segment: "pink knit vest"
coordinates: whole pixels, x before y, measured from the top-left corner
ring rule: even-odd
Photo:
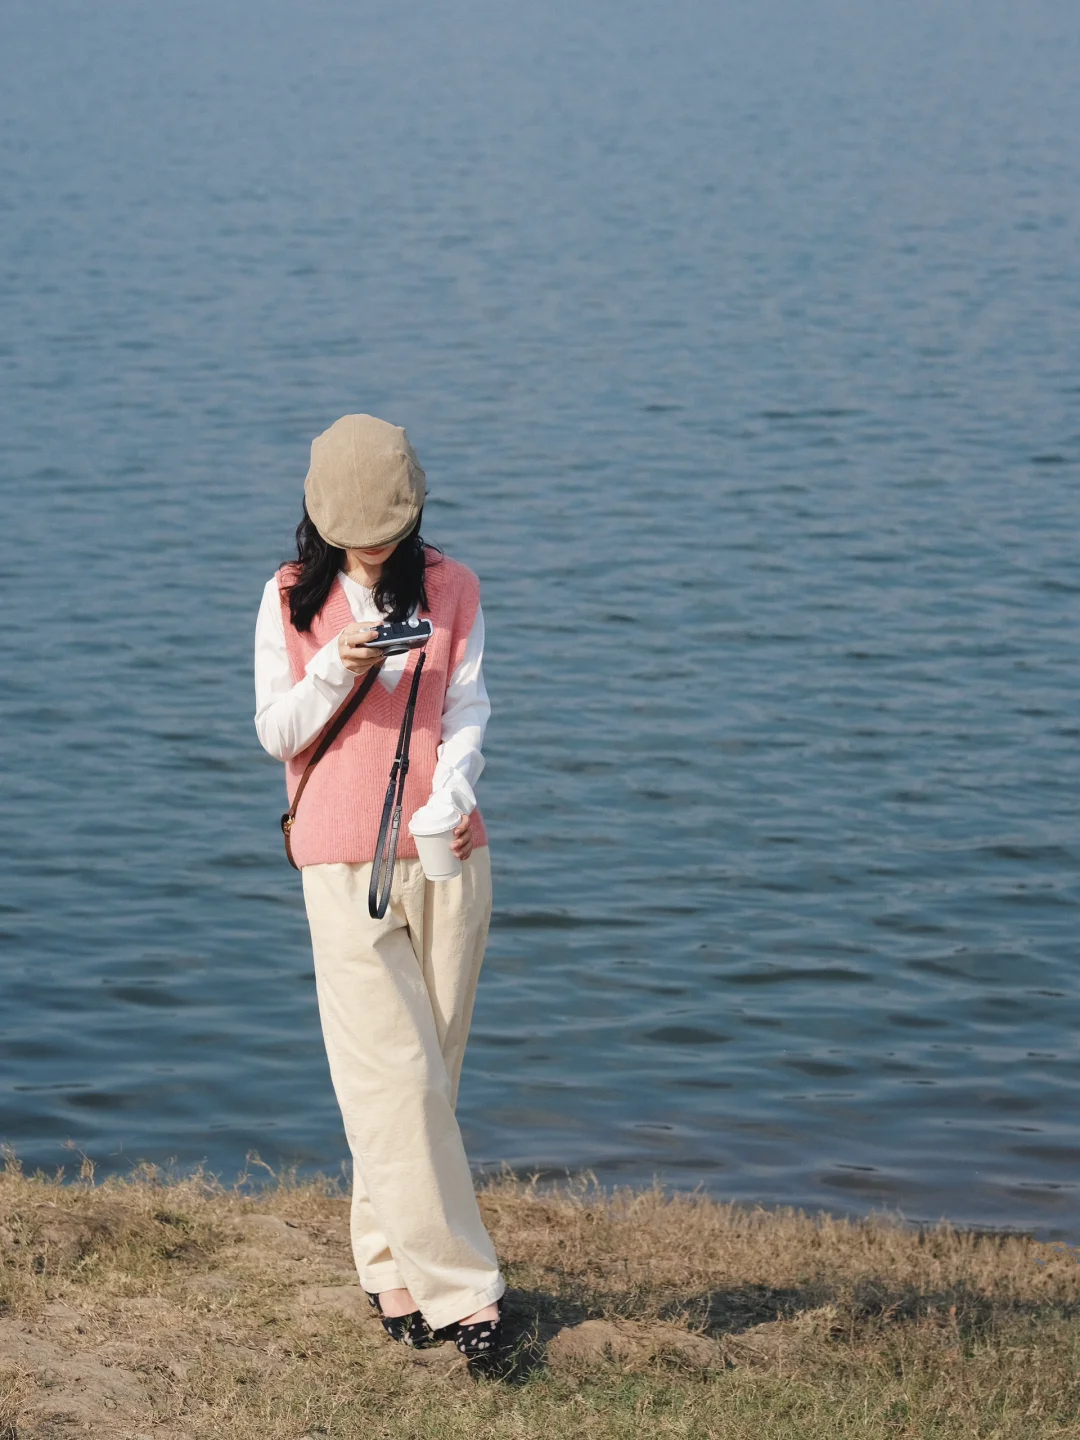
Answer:
[[[413,650],[391,693],[379,678],[313,771],[300,802],[289,839],[297,866],[337,862],[363,863],[374,859],[383,802],[419,650]],[[479,604],[479,578],[465,565],[428,548],[425,582],[430,608],[420,608],[419,615],[432,621],[433,635],[424,650],[427,657],[419,685],[410,748],[410,766],[405,784],[398,856],[417,858],[416,844],[407,827],[412,814],[429,799],[441,738],[441,719],[448,681],[463,657]],[[324,645],[354,619],[338,578],[309,632],[300,632],[292,625],[285,587],[297,576],[297,567],[288,564],[278,571],[286,644],[295,683],[303,677],[306,665]],[[287,793],[291,804],[302,775],[320,737],[316,736],[309,747],[286,763]],[[480,808],[472,812],[473,841],[477,847],[488,843]]]

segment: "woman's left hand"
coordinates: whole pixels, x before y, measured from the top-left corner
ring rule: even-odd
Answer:
[[[465,816],[453,830],[454,838],[451,843],[451,848],[456,857],[463,861],[468,859],[472,853],[474,847],[470,816]]]

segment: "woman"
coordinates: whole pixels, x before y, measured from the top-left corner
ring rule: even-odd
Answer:
[[[505,1284],[481,1216],[455,1114],[458,1081],[491,914],[491,875],[486,833],[473,788],[485,764],[481,748],[490,708],[481,670],[484,629],[476,574],[423,542],[419,533],[426,480],[404,430],[370,416],[349,414],[313,441],[296,561],[282,566],[265,588],[256,628],[256,728],[265,750],[284,762],[290,803],[329,723],[372,669],[378,672],[353,714],[308,774],[289,835],[292,858],[300,869],[314,956],[319,1011],[331,1074],[353,1158],[351,1240],[361,1282],[390,1336],[418,1346],[449,1338],[471,1359],[491,1359],[498,1341]],[[387,657],[364,643],[375,637],[374,623],[420,617],[433,622],[417,693],[396,868],[384,918],[369,914],[368,893],[384,795],[419,651]],[[421,809],[449,813],[462,874],[452,880],[426,881],[407,822]]]

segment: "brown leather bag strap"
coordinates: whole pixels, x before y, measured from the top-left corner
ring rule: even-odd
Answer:
[[[301,797],[314,769],[370,690],[376,679],[381,666],[381,662],[371,668],[326,730],[317,748],[307,763],[289,809],[281,818],[281,827],[285,837],[286,851],[290,863],[297,868],[292,857],[289,835]]]

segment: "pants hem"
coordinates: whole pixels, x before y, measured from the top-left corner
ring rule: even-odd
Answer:
[[[359,1276],[362,1287],[370,1293],[378,1293],[385,1290],[406,1288],[398,1267],[395,1261],[377,1263],[364,1269]]]
[[[451,1324],[499,1299],[504,1295],[506,1288],[505,1279],[500,1273],[496,1280],[483,1290],[467,1294],[460,1299],[444,1303],[432,1309],[423,1309],[424,1318],[432,1329],[438,1329]]]

